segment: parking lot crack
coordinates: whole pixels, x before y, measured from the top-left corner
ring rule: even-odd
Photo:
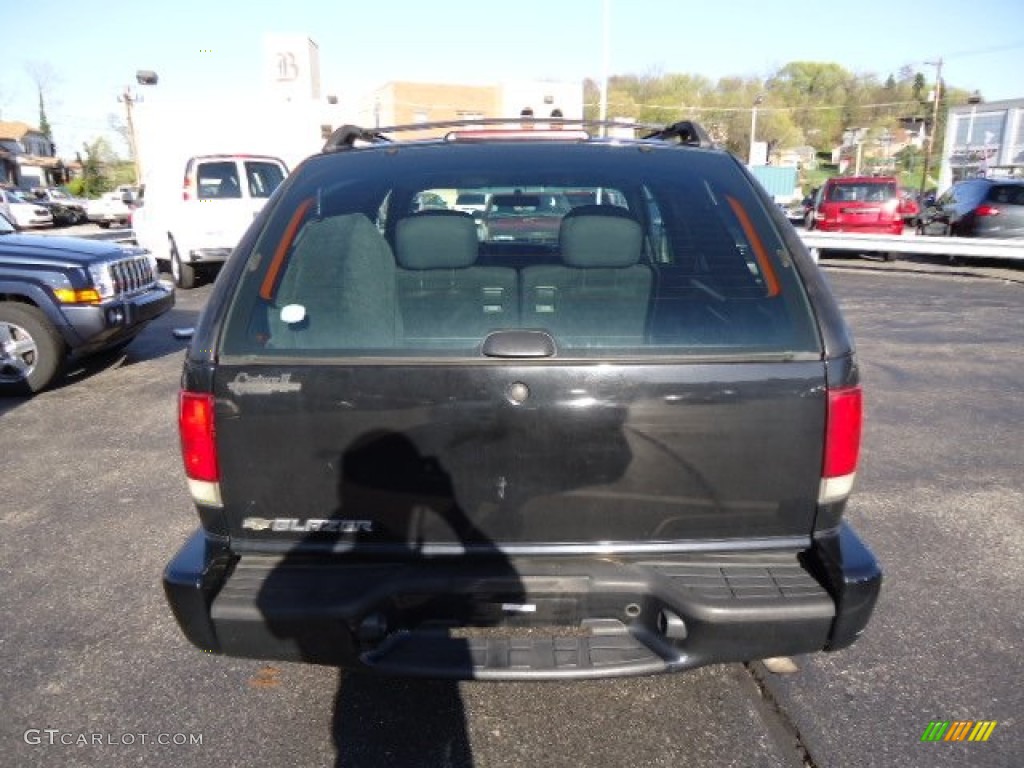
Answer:
[[[789,759],[785,765],[795,768],[819,768],[819,764],[815,761],[803,739],[800,730],[795,722],[784,709],[781,703],[767,684],[767,678],[771,673],[759,662],[747,662],[742,665],[747,674],[743,675],[752,685],[746,686],[757,707],[767,734]]]

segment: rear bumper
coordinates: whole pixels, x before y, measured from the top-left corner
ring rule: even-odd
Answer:
[[[237,556],[197,531],[168,565],[163,580],[169,603],[187,638],[205,651],[252,658],[275,659],[364,668],[390,674],[457,679],[561,679],[627,676],[677,671],[709,664],[838,649],[850,644],[866,626],[879,591],[881,574],[873,557],[849,528],[803,552],[757,552],[642,558],[435,558],[386,563],[303,556]]]
[[[900,235],[904,233],[905,223],[902,219],[891,224],[877,225],[879,224],[863,225],[848,222],[842,223],[831,221],[817,221],[815,225],[816,229],[822,232],[842,232],[854,234],[869,234]]]
[[[190,248],[184,256],[184,261],[194,264],[208,264],[221,263],[225,262],[232,252],[232,247],[217,247],[206,247]]]
[[[86,214],[89,221],[96,223],[127,223],[131,218],[131,213],[127,211],[123,212],[112,212],[90,213]]]

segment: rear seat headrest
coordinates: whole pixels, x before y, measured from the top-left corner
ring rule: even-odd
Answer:
[[[562,220],[559,237],[562,261],[566,265],[578,267],[628,267],[638,263],[642,253],[643,234],[640,225],[627,210],[618,206],[604,205],[584,205],[571,210]]]
[[[401,268],[418,270],[469,267],[477,261],[478,241],[475,221],[471,216],[460,211],[435,210],[418,213],[398,221],[396,232],[396,259]]]

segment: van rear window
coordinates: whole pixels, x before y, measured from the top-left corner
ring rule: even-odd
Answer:
[[[285,176],[283,168],[279,164],[265,161],[244,161],[244,166],[250,198],[269,198],[272,194],[283,181]]]
[[[203,162],[198,165],[197,176],[197,191],[199,199],[221,199],[240,198],[242,194],[235,162],[231,161],[220,161],[218,162]]]

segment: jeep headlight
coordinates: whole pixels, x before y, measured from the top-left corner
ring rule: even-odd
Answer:
[[[101,299],[106,300],[114,297],[116,292],[114,279],[110,269],[110,264],[106,262],[89,265],[89,272],[93,283]]]

